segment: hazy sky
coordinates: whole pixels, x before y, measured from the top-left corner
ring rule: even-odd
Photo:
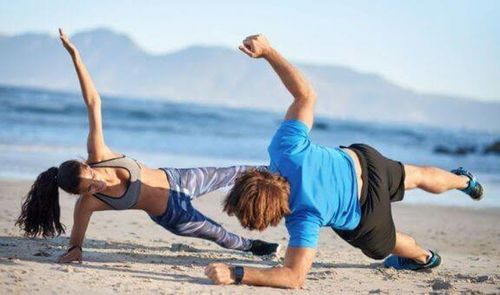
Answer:
[[[168,52],[195,44],[218,45],[235,47],[245,35],[260,32],[266,34],[274,46],[291,59],[313,63],[345,65],[362,72],[375,72],[398,84],[421,92],[454,94],[476,98],[500,101],[500,1],[461,0],[369,1],[284,1],[188,1],[88,1],[65,0],[55,1],[22,1],[0,0],[0,32],[9,35],[30,31],[56,33],[57,26],[61,26],[71,33],[97,27],[107,27],[127,34],[147,51],[157,53]]]

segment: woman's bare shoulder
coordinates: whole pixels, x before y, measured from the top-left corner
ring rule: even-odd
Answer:
[[[108,150],[100,153],[89,153],[86,162],[88,164],[95,163],[103,161],[110,159],[121,157],[123,156],[123,154],[117,153],[107,149]]]
[[[85,194],[81,194],[75,206],[78,209],[88,211],[95,211],[112,210],[112,208],[108,205],[91,194],[89,193],[83,193]]]

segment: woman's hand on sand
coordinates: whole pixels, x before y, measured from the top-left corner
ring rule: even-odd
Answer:
[[[82,261],[82,250],[78,247],[74,247],[74,248],[68,251],[62,255],[58,258],[58,263],[69,263],[74,261],[78,261],[80,264]]]
[[[60,36],[59,36],[65,49],[69,52],[71,56],[75,56],[78,52],[77,48],[76,47],[70,40],[68,37],[61,28],[59,28],[59,32]]]
[[[235,283],[234,279],[232,278],[232,274],[231,269],[227,264],[221,263],[210,263],[205,269],[205,274],[208,278],[212,280],[214,284],[221,285],[226,285]]]
[[[242,45],[239,46],[239,49],[250,57],[257,58],[265,57],[271,50],[271,47],[266,37],[260,34],[256,34],[258,35],[253,35],[248,37],[242,41]]]

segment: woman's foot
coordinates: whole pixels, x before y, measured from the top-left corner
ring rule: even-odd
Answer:
[[[280,245],[276,243],[270,243],[260,240],[253,240],[252,243],[251,248],[246,251],[251,252],[255,255],[260,256],[271,255],[275,255],[279,251]]]
[[[474,200],[480,200],[483,196],[483,188],[481,184],[477,181],[473,174],[466,170],[461,167],[457,168],[459,169],[455,169],[450,172],[453,173],[457,175],[461,175],[465,176],[470,179],[469,180],[468,185],[465,189],[461,189],[461,192],[462,191],[468,195]]]
[[[384,267],[391,267],[398,270],[413,270],[418,271],[416,270],[430,269],[439,266],[441,262],[441,258],[438,253],[431,250],[429,250],[431,254],[426,263],[421,263],[416,261],[412,259],[402,257],[394,255],[392,255],[385,259],[384,263]]]

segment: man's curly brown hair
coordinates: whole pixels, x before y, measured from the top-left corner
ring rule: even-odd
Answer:
[[[282,218],[290,213],[289,204],[290,185],[285,178],[277,174],[273,174],[265,170],[251,169],[243,173],[236,179],[235,184],[223,202],[223,210],[231,216],[234,215],[238,218],[243,227],[252,230],[257,230],[262,231],[270,225],[277,226]]]

